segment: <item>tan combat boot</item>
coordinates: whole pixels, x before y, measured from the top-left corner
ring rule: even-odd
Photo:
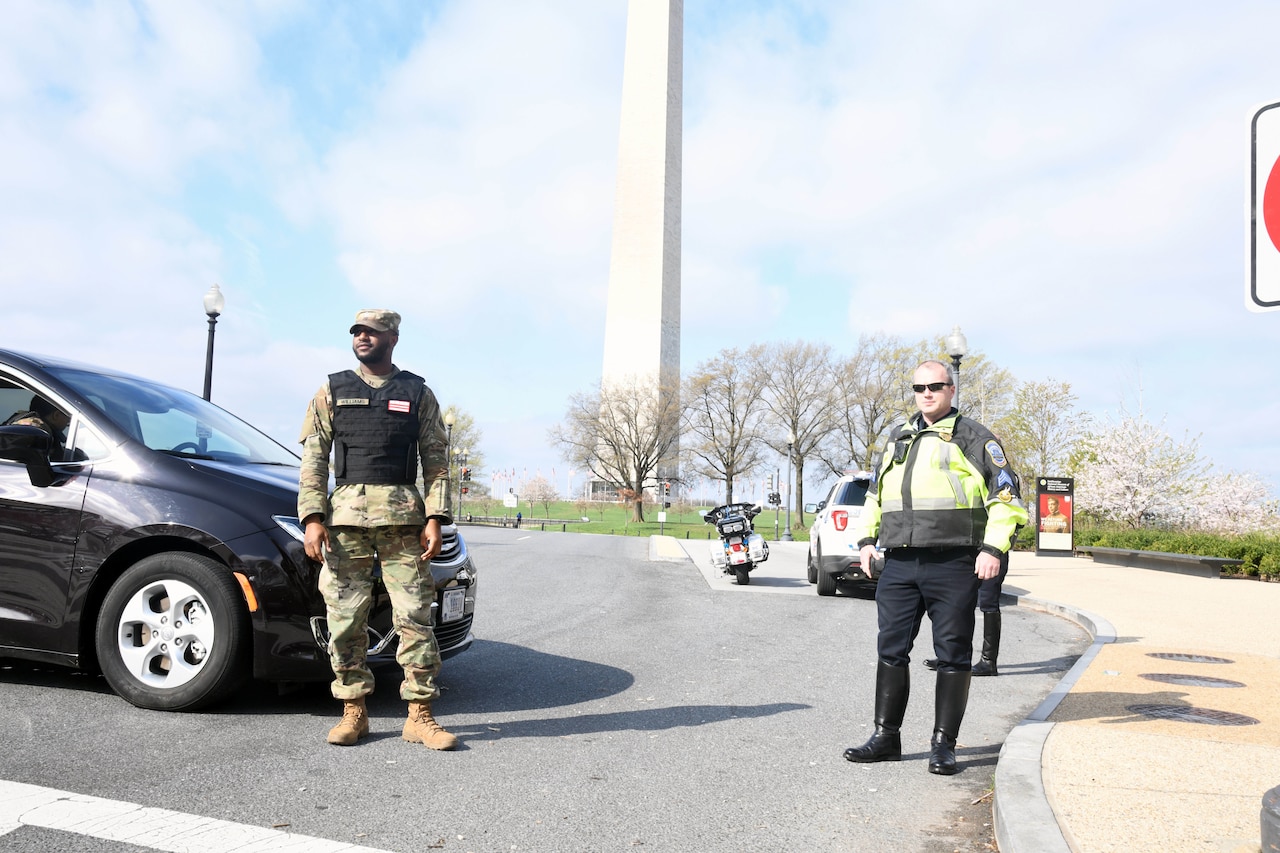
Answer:
[[[328,743],[338,745],[352,745],[369,733],[369,720],[364,697],[352,700],[345,700],[342,720],[335,727],[331,729],[328,735]]]
[[[409,713],[403,729],[403,739],[416,743],[420,742],[432,749],[441,750],[454,750],[459,743],[456,737],[442,728],[433,718],[430,703],[425,701],[411,701],[409,705]]]

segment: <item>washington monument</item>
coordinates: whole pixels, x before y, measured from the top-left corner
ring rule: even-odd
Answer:
[[[616,189],[601,386],[639,380],[665,391],[678,388],[680,370],[681,177],[683,0],[629,0]]]

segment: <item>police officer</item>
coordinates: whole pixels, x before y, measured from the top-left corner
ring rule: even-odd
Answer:
[[[441,663],[430,620],[435,591],[429,562],[441,548],[441,525],[451,523],[446,504],[447,435],[435,395],[420,376],[396,368],[391,358],[399,336],[400,314],[384,309],[359,310],[350,331],[359,368],[331,374],[309,404],[301,435],[303,450],[298,511],[305,528],[305,551],[310,558],[323,563],[318,584],[326,604],[333,678],[332,695],[344,703],[343,719],[328,733],[329,744],[351,745],[370,731],[365,699],[374,689],[374,677],[367,665],[368,625],[376,560],[391,599],[394,623],[399,639],[397,660],[405,672],[400,695],[410,703],[402,737],[441,751],[457,747],[457,739],[434,720],[430,702],[440,694],[436,681]],[[332,455],[336,486],[330,498],[327,488]],[[416,486],[420,461],[424,492]]]
[[[1017,483],[999,441],[982,425],[954,410],[955,376],[950,366],[933,360],[922,362],[914,372],[912,388],[919,413],[892,431],[873,493],[869,493],[858,523],[861,566],[870,578],[878,540],[886,555],[877,588],[878,629],[874,732],[865,744],[845,750],[845,759],[860,763],[901,760],[900,730],[909,695],[908,658],[925,613],[930,617],[938,666],[929,772],[947,776],[957,772],[955,745],[969,693],[975,605],[980,581],[999,575],[1001,557],[1009,551],[1017,526],[1028,521]]]

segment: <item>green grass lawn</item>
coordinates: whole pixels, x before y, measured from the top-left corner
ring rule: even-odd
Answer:
[[[525,501],[517,508],[504,508],[500,501],[490,502],[487,511],[479,501],[464,502],[460,516],[464,519],[468,516],[514,519],[518,510],[523,515],[522,526],[538,529],[621,535],[644,536],[662,534],[684,539],[708,539],[715,536],[714,526],[704,523],[697,511],[713,508],[674,505],[666,511],[666,523],[658,522],[658,509],[652,505],[645,505],[645,521],[638,524],[630,521],[631,511],[629,506],[615,503],[551,502],[548,506],[538,503],[532,507]],[[755,530],[770,541],[774,541],[786,527],[786,511],[778,512],[776,534],[774,525],[775,513],[771,507],[755,518]],[[808,530],[799,528],[797,515],[792,513],[792,536],[795,541],[808,541]],[[589,521],[580,521],[585,516]]]

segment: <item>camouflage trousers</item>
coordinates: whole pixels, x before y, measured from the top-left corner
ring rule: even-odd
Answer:
[[[319,577],[319,589],[325,601],[330,634],[329,655],[335,677],[331,687],[333,697],[345,701],[373,693],[374,677],[367,664],[368,638],[367,628],[372,598],[376,557],[381,567],[381,576],[391,599],[394,627],[399,637],[397,659],[405,674],[400,693],[406,701],[432,700],[440,694],[436,681],[442,662],[431,626],[431,606],[436,594],[429,561],[419,561],[422,548],[418,537],[422,526],[366,527],[334,527],[330,529],[330,547]]]

